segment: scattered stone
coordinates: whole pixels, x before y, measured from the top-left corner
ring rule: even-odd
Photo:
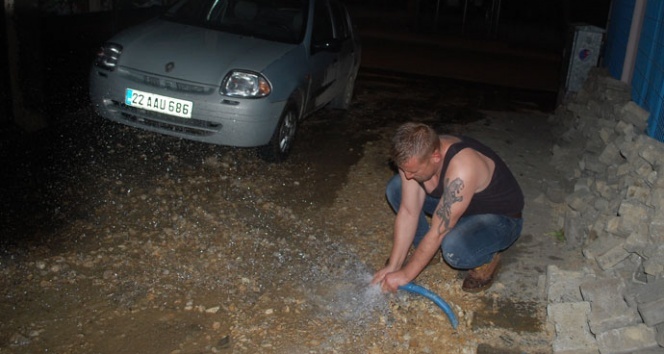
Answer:
[[[597,342],[600,353],[615,354],[627,354],[642,350],[658,348],[658,344],[656,340],[656,330],[643,324],[638,325],[611,330],[597,335]]]
[[[589,328],[587,315],[590,313],[590,303],[586,302],[567,302],[565,303],[553,303],[548,306],[547,313],[554,326],[556,334],[552,347],[554,353],[597,353],[597,343]]]
[[[583,283],[580,287],[584,300],[590,302],[592,311],[589,316],[589,325],[592,333],[597,334],[610,330],[637,324],[641,320],[638,314],[633,308],[629,308],[623,297],[626,285],[623,280],[619,278],[609,278],[607,279],[599,279]]]
[[[220,310],[220,306],[214,306],[216,307],[211,307],[206,309],[205,312],[206,313],[211,314],[215,314]]]
[[[20,333],[13,333],[9,340],[11,346],[16,347],[21,346],[25,346],[31,343],[31,339],[27,337]]]
[[[603,273],[601,278],[584,283],[580,287],[583,298],[592,304],[588,316],[591,330],[596,336],[601,353],[640,353],[656,349],[655,328],[664,322],[664,291],[661,279],[664,275],[664,251],[659,247],[664,241],[664,222],[660,219],[664,208],[664,167],[664,144],[643,134],[650,114],[630,100],[627,90],[621,95],[622,85],[598,69],[591,75],[579,95],[566,105],[567,110],[576,113],[574,123],[560,123],[569,130],[561,134],[559,148],[554,150],[553,162],[563,157],[575,156],[582,171],[571,180],[576,187],[574,192],[565,197],[568,208],[564,226],[569,248],[582,246],[584,257],[594,260]],[[550,306],[560,301],[579,302],[574,289],[581,274],[570,273],[570,282],[548,281]],[[587,138],[581,145],[562,144],[580,136]],[[549,268],[548,279],[562,278],[556,268]],[[569,114],[560,114],[559,119],[571,119]]]
[[[547,277],[546,281],[548,288],[548,303],[556,303],[577,302],[584,301],[580,290],[580,285],[585,282],[594,279],[595,275],[590,269],[586,268],[580,271],[572,271],[562,270],[554,265],[549,265],[547,268]]]

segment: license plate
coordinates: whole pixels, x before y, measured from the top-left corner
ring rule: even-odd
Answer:
[[[125,105],[152,111],[184,118],[191,118],[191,114],[193,106],[193,102],[160,95],[127,88],[125,98]]]

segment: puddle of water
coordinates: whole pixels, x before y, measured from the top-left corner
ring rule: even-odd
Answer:
[[[509,299],[500,299],[488,298],[484,300],[484,309],[476,311],[473,320],[473,330],[484,328],[501,328],[519,333],[534,333],[542,331],[543,324],[541,310],[542,306],[534,302],[520,301],[512,301]]]
[[[219,323],[215,326],[210,316],[194,311],[175,313],[156,310],[146,310],[112,319],[101,326],[96,326],[92,322],[85,339],[90,343],[89,352],[102,353],[131,353],[169,353],[178,348],[183,353],[201,351],[207,345],[214,344],[224,338],[229,333],[228,324],[224,323]]]

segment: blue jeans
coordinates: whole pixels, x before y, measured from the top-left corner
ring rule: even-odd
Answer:
[[[479,214],[461,217],[453,228],[445,236],[440,246],[444,260],[451,266],[458,269],[472,269],[489,262],[495,253],[505,250],[517,240],[522,230],[523,222],[522,218],[514,218],[497,214]],[[427,195],[419,219],[412,247],[417,247],[430,228],[425,215],[433,215],[440,199]],[[393,210],[397,212],[401,203],[401,182],[400,177],[397,173],[388,183],[386,190],[386,197]]]

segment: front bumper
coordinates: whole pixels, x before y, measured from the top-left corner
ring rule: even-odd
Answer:
[[[111,72],[92,66],[90,73],[90,99],[99,115],[113,121],[134,127],[181,138],[215,144],[242,147],[254,147],[268,144],[277,125],[286,103],[285,101],[271,102],[268,97],[257,99],[231,98],[220,95],[216,86],[193,85],[189,83],[179,84],[169,80],[165,86],[164,79],[119,68]],[[192,118],[181,118],[124,105],[125,91],[128,87],[193,102]],[[183,87],[190,88],[196,86],[195,90],[177,89]]]

